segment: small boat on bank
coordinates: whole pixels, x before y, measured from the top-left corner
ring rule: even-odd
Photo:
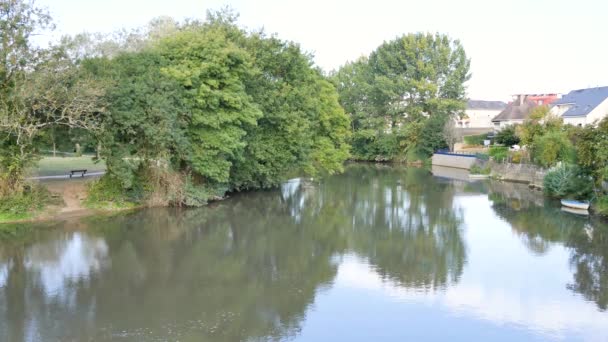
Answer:
[[[573,200],[566,200],[562,199],[561,202],[562,206],[575,209],[584,210],[588,210],[590,205],[589,202],[585,202]]]

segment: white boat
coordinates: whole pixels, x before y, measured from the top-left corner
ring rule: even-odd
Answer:
[[[584,210],[588,210],[590,205],[589,202],[584,202],[573,200],[566,200],[562,199],[561,202],[562,206],[571,208]]]
[[[584,209],[576,209],[568,207],[563,206],[561,209],[563,212],[567,212],[569,213],[578,215],[587,216],[589,215],[589,211]]]

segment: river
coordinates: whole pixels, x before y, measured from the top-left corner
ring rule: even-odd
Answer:
[[[608,226],[605,222],[562,212],[557,204],[520,185],[485,181],[476,182],[436,176],[422,169],[357,164],[348,166],[346,173],[319,180],[292,180],[275,190],[240,194],[198,210],[156,209],[24,226],[21,235],[0,242],[0,341],[367,341],[472,340],[485,341],[608,340]]]

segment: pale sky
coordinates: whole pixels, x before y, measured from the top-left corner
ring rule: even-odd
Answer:
[[[409,32],[440,32],[462,41],[468,55],[472,60],[472,78],[468,84],[468,94],[472,99],[507,100],[514,93],[530,93],[567,92],[573,89],[608,85],[608,1],[600,0],[416,0],[376,0],[372,1],[322,0],[291,1],[281,0],[84,0],[36,0],[39,5],[48,6],[57,24],[57,33],[74,34],[84,31],[93,32],[109,32],[118,29],[144,26],[154,17],[166,15],[179,19],[191,17],[204,18],[206,9],[218,9],[227,4],[240,13],[240,24],[250,29],[265,28],[268,33],[277,33],[281,39],[297,41],[305,50],[314,53],[316,63],[327,71],[337,68],[346,62],[368,54],[384,41]]]

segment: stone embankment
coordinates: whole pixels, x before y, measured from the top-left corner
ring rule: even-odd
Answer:
[[[532,187],[541,189],[543,186],[543,180],[546,173],[546,170],[534,165],[525,164],[500,163],[492,161],[483,161],[476,158],[475,155],[451,153],[435,153],[432,158],[432,165],[437,166],[448,167],[460,169],[470,170],[472,166],[476,164],[482,169],[490,168],[490,177],[500,180],[528,184]]]

